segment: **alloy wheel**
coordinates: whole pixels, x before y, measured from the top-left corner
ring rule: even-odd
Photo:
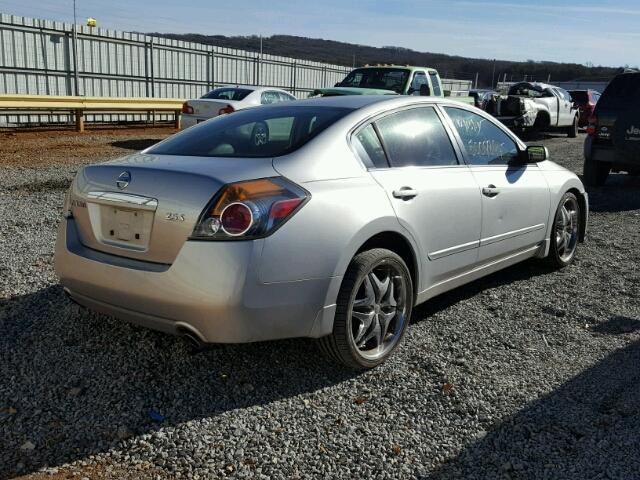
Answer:
[[[407,302],[407,287],[403,275],[396,267],[389,264],[382,264],[373,268],[363,279],[357,290],[356,295],[351,307],[351,331],[354,345],[362,356],[368,359],[374,360],[383,356],[394,347],[401,337],[406,322]]]
[[[563,262],[568,262],[573,256],[576,250],[579,234],[579,207],[575,198],[569,195],[564,201],[558,210],[556,217],[556,226],[555,230],[556,238],[556,247],[558,255]]]

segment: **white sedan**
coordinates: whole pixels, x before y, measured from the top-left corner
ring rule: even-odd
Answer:
[[[183,105],[181,119],[181,128],[186,128],[214,117],[251,107],[296,100],[296,97],[281,89],[268,87],[246,86],[238,86],[234,87],[222,87],[211,90],[200,98],[186,101]]]

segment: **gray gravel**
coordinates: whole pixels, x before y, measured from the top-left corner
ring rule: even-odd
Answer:
[[[576,264],[561,271],[550,271],[539,261],[526,262],[444,295],[417,308],[402,347],[387,364],[371,372],[353,375],[321,359],[313,341],[301,340],[219,347],[192,356],[183,341],[80,309],[66,301],[52,271],[52,252],[64,189],[77,167],[74,163],[26,169],[14,166],[3,169],[0,209],[0,478],[31,474],[30,478],[63,478],[72,473],[89,478],[328,478],[387,478],[640,479],[640,180],[615,174],[607,186],[591,191],[592,209],[588,243],[581,245]],[[559,136],[531,141],[547,145],[556,161],[581,173],[581,138],[570,140]]]

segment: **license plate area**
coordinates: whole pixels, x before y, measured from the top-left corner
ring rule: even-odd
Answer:
[[[100,205],[101,233],[102,241],[104,244],[141,251],[145,251],[148,247],[151,233],[151,229],[153,222],[154,212],[146,210],[140,210],[126,209],[105,205]]]

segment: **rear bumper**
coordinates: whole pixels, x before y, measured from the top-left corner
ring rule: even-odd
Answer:
[[[174,334],[193,333],[203,342],[220,343],[239,343],[296,337],[320,337],[331,332],[337,294],[341,279],[337,277],[265,284],[258,281],[258,267],[263,243],[259,241],[237,242],[186,242],[172,266],[130,260],[89,249],[80,244],[73,218],[60,223],[55,256],[55,267],[61,283],[73,300],[91,309],[150,328]]]
[[[535,122],[535,118],[532,119],[530,115],[522,115],[520,116],[500,116],[496,117],[501,123],[510,128],[528,128],[533,126]]]
[[[182,113],[180,121],[180,125],[181,129],[185,129],[192,126],[209,119],[211,117],[203,117],[195,115],[183,114]]]
[[[594,143],[594,138],[590,136],[586,138],[584,146],[584,156],[586,161],[610,163],[613,169],[619,168],[621,169],[630,168],[635,171],[640,170],[640,155],[634,157],[629,155],[620,155],[612,145],[605,145]]]

